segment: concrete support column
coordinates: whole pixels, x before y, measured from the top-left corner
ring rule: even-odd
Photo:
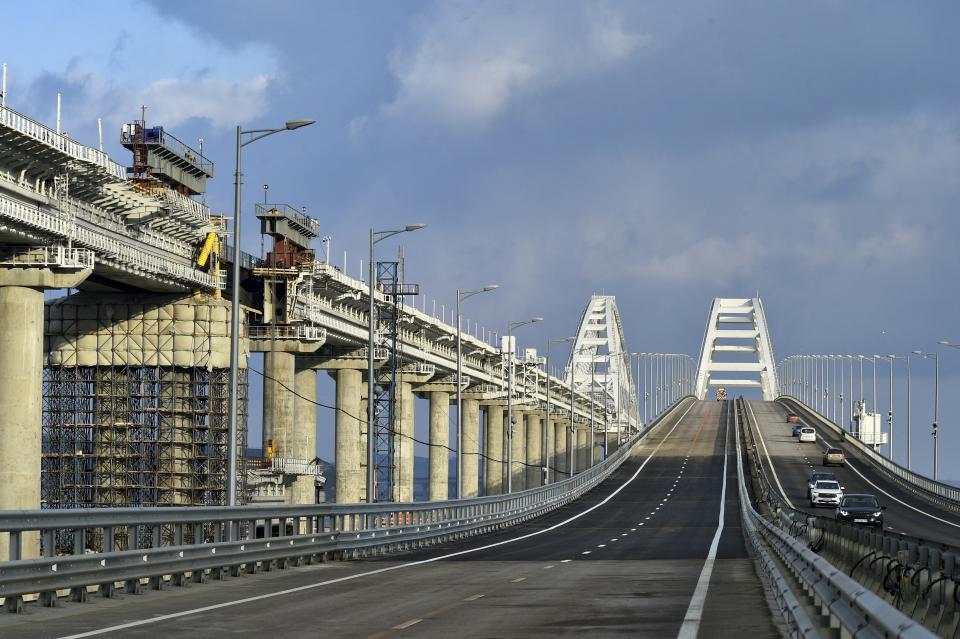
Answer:
[[[432,501],[448,500],[449,472],[449,463],[450,401],[450,393],[442,391],[430,391],[429,396],[430,407],[429,424],[429,470],[428,499]]]
[[[485,438],[486,446],[485,477],[485,495],[502,495],[503,487],[504,433],[504,406],[490,405],[486,407],[487,413]]]
[[[309,461],[317,456],[316,428],[317,424],[317,388],[316,369],[306,368],[295,371],[295,416],[290,435],[289,457]],[[290,503],[301,504],[316,504],[316,490],[313,476],[300,475],[292,487]]]
[[[577,468],[577,472],[582,472],[589,467],[588,446],[588,437],[589,427],[578,427],[576,433],[577,445],[576,450]]]
[[[398,381],[396,391],[397,396],[393,429],[394,433],[395,462],[394,471],[394,489],[396,502],[413,502],[414,452],[414,421],[415,417],[414,396],[411,383]]]
[[[365,402],[361,402],[362,378],[361,370],[338,369],[335,374],[336,390],[335,439],[335,478],[337,503],[359,503],[365,489],[365,461],[366,449],[362,447],[361,434],[366,428]]]
[[[526,489],[538,487],[543,484],[543,453],[542,438],[543,434],[541,416],[536,413],[528,413],[526,417]]]
[[[554,453],[555,481],[561,481],[569,477],[567,465],[567,449],[568,427],[560,420],[552,420],[552,426],[554,429],[554,437],[553,441],[554,449]]]
[[[278,351],[267,351],[264,356],[265,374],[263,384],[263,424],[262,443],[264,456],[268,456],[271,448],[275,457],[291,457],[289,449],[295,414],[295,394],[290,390],[295,388],[295,354]]]
[[[459,479],[459,495],[461,499],[470,498],[478,496],[479,486],[479,451],[480,429],[479,400],[469,399],[461,399],[463,414],[461,421],[462,427],[462,463],[463,477]]]
[[[603,444],[603,433],[595,434],[591,433],[589,437],[591,446],[592,460],[592,465],[595,465],[601,461],[602,453],[601,449]]]
[[[93,269],[64,270],[34,267],[25,263],[23,268],[6,268],[0,271],[0,510],[40,509],[42,438],[42,387],[44,316],[44,289],[74,288],[89,276]],[[20,558],[35,559],[40,553],[39,535],[31,532],[21,535]],[[10,557],[9,534],[0,533],[0,564]]]
[[[0,286],[0,510],[31,510],[40,509],[41,463],[42,381],[44,295],[41,290],[16,286]],[[22,538],[21,558],[35,558],[39,556],[39,539],[37,533],[23,533]],[[0,533],[0,563],[7,561],[9,556],[9,533]]]
[[[512,439],[511,444],[512,458],[511,479],[513,492],[518,492],[526,489],[526,475],[524,462],[526,461],[525,420],[525,414],[514,409],[511,414],[517,423],[507,426],[512,428]]]

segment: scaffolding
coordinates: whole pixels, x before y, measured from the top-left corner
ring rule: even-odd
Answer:
[[[45,508],[207,505],[226,504],[229,370],[195,367],[86,366],[60,367],[44,369],[43,442],[41,498]],[[240,423],[246,424],[246,371],[242,369],[239,388],[241,413]],[[237,450],[245,450],[246,428],[239,429]]]
[[[80,293],[47,302],[45,318],[45,363],[43,379],[41,497],[43,508],[76,508],[222,505],[226,503],[228,465],[229,365],[229,308],[224,300]],[[244,356],[239,373],[237,451],[246,450],[247,402],[247,374]],[[238,494],[243,500],[245,474],[241,468],[238,474]]]

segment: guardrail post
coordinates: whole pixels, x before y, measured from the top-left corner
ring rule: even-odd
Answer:
[[[8,613],[18,614],[24,612],[24,604],[22,596],[18,595],[14,595],[12,596],[6,596],[4,604]]]

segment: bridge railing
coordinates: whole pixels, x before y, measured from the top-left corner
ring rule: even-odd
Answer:
[[[776,492],[759,463],[755,461],[751,475],[759,489],[757,504],[767,503],[774,513],[774,521],[769,520],[754,508],[748,487],[741,444],[740,426],[742,421],[749,453],[755,453],[744,400],[738,399],[735,419],[738,480],[746,538],[760,558],[766,572],[771,575],[776,597],[786,620],[791,627],[789,637],[816,637],[820,635],[786,583],[782,583],[783,574],[774,566],[768,566],[769,558],[767,548],[773,551],[807,594],[812,595],[814,605],[829,621],[829,628],[839,628],[841,637],[878,637],[931,638],[935,636],[918,621],[914,620],[835,566],[818,553],[826,541],[809,521],[821,519],[791,508]],[[857,552],[857,546],[848,542],[835,544],[849,552]],[[853,530],[854,526],[843,525]]]
[[[625,461],[634,447],[650,430],[685,407],[692,398],[683,398],[647,428],[638,433],[601,463],[562,481],[513,494],[440,502],[214,507],[90,509],[11,511],[0,512],[0,532],[10,535],[10,560],[0,564],[0,597],[6,597],[8,610],[22,606],[21,594],[38,593],[49,599],[56,590],[72,589],[75,597],[85,597],[87,586],[96,586],[107,595],[121,582],[127,591],[139,591],[141,579],[162,580],[165,575],[182,576],[189,571],[196,578],[209,568],[217,577],[225,572],[254,571],[258,563],[278,561],[284,564],[323,556],[346,557],[410,548],[494,530],[536,517],[572,501],[599,484]],[[44,556],[36,559],[21,559],[26,544],[34,545],[39,537]]]
[[[136,246],[137,240],[121,241],[110,235],[75,224],[55,215],[0,194],[0,219],[9,219],[46,234],[51,234],[63,239],[70,238],[77,246],[94,250],[98,262],[113,261],[128,267],[135,272],[140,270],[145,276],[164,277],[182,283],[196,284],[212,290],[224,287],[223,278],[148,252]]]
[[[100,167],[115,178],[125,179],[126,173],[125,168],[111,160],[106,153],[84,145],[32,119],[9,108],[3,107],[0,111],[0,125],[6,126],[20,133],[60,151],[76,159],[93,164]]]
[[[955,512],[960,512],[960,488],[936,481],[907,469],[880,454],[868,445],[793,396],[781,396],[777,401],[794,410],[804,414],[809,419],[813,419],[823,427],[844,438],[847,443],[852,446],[867,460],[882,473],[899,485],[924,498]]]

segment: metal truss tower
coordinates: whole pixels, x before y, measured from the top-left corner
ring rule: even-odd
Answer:
[[[379,370],[374,388],[373,407],[374,420],[373,425],[375,441],[374,473],[376,501],[389,501],[400,500],[394,490],[396,483],[396,463],[398,446],[413,446],[413,441],[401,441],[396,428],[398,377],[400,361],[399,344],[399,324],[402,298],[406,295],[418,295],[418,285],[405,285],[401,282],[402,262],[396,261],[377,262],[377,287],[386,296],[386,303],[377,306],[376,331],[378,345],[387,351],[386,363]]]
[[[636,388],[632,377],[629,352],[626,348],[619,311],[614,296],[603,296],[593,295],[582,316],[565,373],[566,381],[572,384],[575,391],[587,394],[605,406],[615,424],[628,424],[632,416],[636,414]]]
[[[723,387],[760,388],[764,401],[772,401],[780,394],[772,346],[761,298],[714,298],[706,326],[697,376],[696,396],[705,400],[710,386]],[[741,375],[737,377],[725,377],[732,373]]]

